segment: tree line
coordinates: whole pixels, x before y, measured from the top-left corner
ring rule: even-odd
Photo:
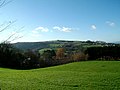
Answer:
[[[50,49],[52,50],[45,50],[41,55],[38,51],[26,50],[28,51],[23,51],[14,47],[13,45],[5,42],[1,43],[0,44],[0,67],[16,68],[17,69],[29,69],[34,68],[45,67],[52,66],[56,65],[63,64],[71,62],[78,61],[86,59],[86,55],[84,53],[80,52],[73,52],[75,53],[71,52],[71,53],[65,50],[67,49],[63,48],[57,48],[56,50]]]
[[[97,47],[92,47],[87,49],[85,53],[87,53],[89,55],[88,60],[120,60],[120,45],[114,45],[116,46],[111,46]]]
[[[39,53],[38,51],[26,50],[28,51],[23,51],[14,47],[13,45],[9,43],[3,42],[4,43],[0,43],[0,67],[4,67],[18,69],[29,69],[36,68],[47,67],[51,66],[64,64],[72,62],[84,61],[93,60],[120,60],[120,46],[113,46],[95,47],[90,47],[83,51],[83,49],[79,49],[75,51],[74,52],[71,48],[69,51],[69,49],[64,47],[58,48],[55,51],[54,49],[44,50],[43,53]]]

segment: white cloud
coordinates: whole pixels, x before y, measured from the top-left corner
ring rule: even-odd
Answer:
[[[53,29],[58,30],[62,32],[71,32],[72,30],[72,28],[64,27],[60,28],[62,27],[55,26],[54,28],[53,26]]]
[[[106,25],[107,24],[112,27],[116,26],[115,25],[115,23],[110,21],[106,21]]]
[[[98,29],[97,28],[96,25],[91,25],[91,29],[94,30]]]
[[[31,31],[30,36],[35,37],[41,37],[43,35],[39,32],[49,32],[49,29],[47,28],[42,27],[39,27],[35,28],[35,29]]]
[[[54,26],[53,29],[57,30],[61,30],[61,28],[57,26]]]
[[[73,30],[70,28],[63,27],[61,30],[61,31],[66,32],[71,32]]]
[[[47,28],[42,27],[38,27],[34,30],[44,32],[49,32],[49,29]]]

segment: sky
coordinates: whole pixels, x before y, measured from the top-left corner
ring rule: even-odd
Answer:
[[[36,42],[40,41],[59,40],[72,40],[83,41],[87,40],[98,41],[105,41],[107,42],[120,41],[120,0],[12,0],[12,2],[11,2],[6,5],[2,7],[0,7],[0,30],[6,26],[6,25],[11,24],[9,27],[2,32],[0,32],[0,41],[3,41],[10,37],[9,36],[13,35],[14,37],[11,38],[11,41],[15,37],[22,37],[20,38],[12,41],[15,42]]]

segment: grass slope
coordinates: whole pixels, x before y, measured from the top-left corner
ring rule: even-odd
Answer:
[[[0,68],[0,89],[3,90],[99,90],[116,90],[120,89],[120,62],[116,61],[93,61],[89,62],[89,61],[87,62],[80,62],[72,63],[64,65],[57,66],[53,67],[38,69],[28,70],[16,70]]]

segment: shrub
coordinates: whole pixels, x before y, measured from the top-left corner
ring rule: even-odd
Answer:
[[[3,43],[0,44],[0,66],[9,67],[13,68],[17,68],[20,67],[21,63],[21,62],[23,59],[24,58],[20,51],[12,46],[11,44],[3,42]]]

